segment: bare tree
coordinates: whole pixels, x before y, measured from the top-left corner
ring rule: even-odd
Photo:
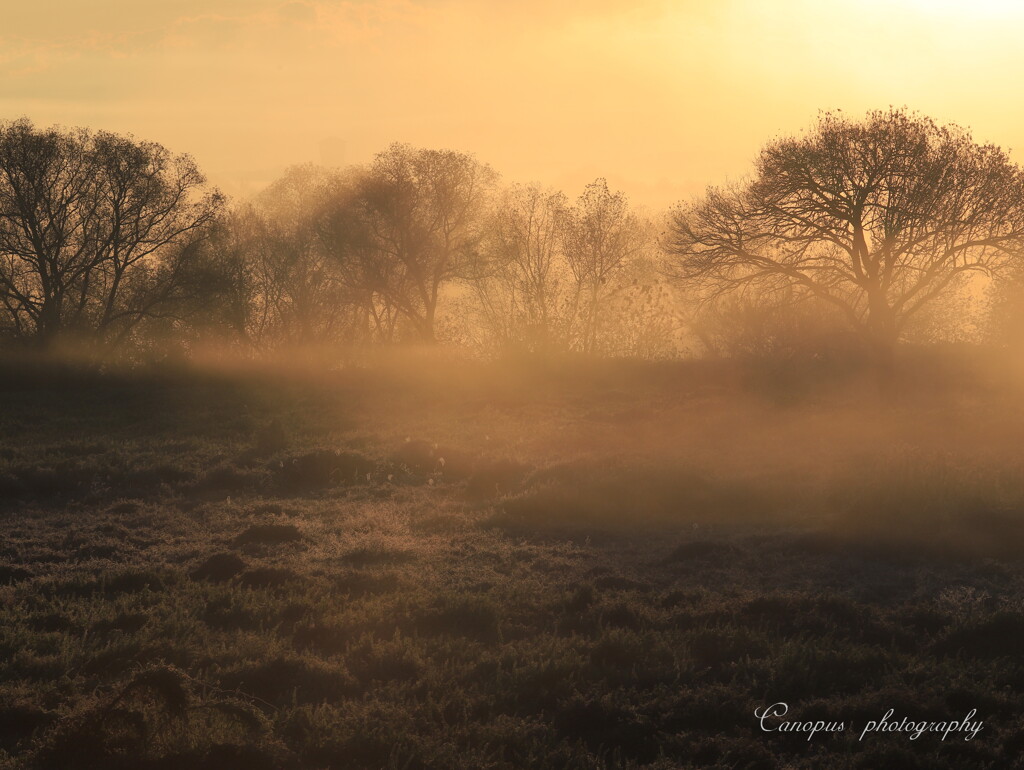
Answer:
[[[171,312],[180,295],[185,265],[192,249],[215,218],[222,202],[220,194],[208,187],[190,156],[174,155],[160,145],[104,132],[92,133],[85,130],[36,129],[27,119],[0,125],[0,296],[15,334],[46,343],[70,331],[107,344],[122,344],[145,319]]]
[[[403,316],[398,303],[407,292],[396,275],[403,267],[384,252],[373,228],[377,219],[369,213],[362,197],[366,176],[362,169],[337,179],[326,199],[313,215],[315,231],[322,248],[330,258],[334,277],[344,289],[346,302],[351,305],[356,315],[361,339],[368,342],[389,343],[396,340]]]
[[[996,272],[1024,244],[1024,174],[998,146],[976,144],[967,131],[955,126],[939,126],[930,119],[900,110],[870,112],[864,121],[853,121],[835,112],[823,114],[811,133],[772,142],[761,151],[752,182],[731,188],[711,189],[701,201],[676,211],[665,247],[672,258],[671,276],[714,297],[744,287],[757,286],[772,292],[790,292],[795,300],[809,295],[836,308],[887,368],[895,346],[912,318],[967,274]]]
[[[343,280],[337,257],[324,242],[321,231],[323,213],[335,200],[338,190],[350,186],[345,175],[309,165],[291,168],[246,206],[236,210],[230,220],[232,236],[227,243],[246,255],[244,279],[251,306],[244,334],[255,348],[266,350],[284,346],[304,348],[350,342],[357,333],[356,299]]]
[[[639,219],[631,210],[623,193],[609,191],[606,181],[600,178],[587,186],[575,205],[568,210],[563,236],[565,255],[580,291],[582,323],[579,349],[587,353],[596,352],[601,326],[613,304],[614,295],[624,288],[622,279],[650,241]]]
[[[376,157],[362,181],[359,198],[369,246],[375,252],[366,265],[374,267],[376,289],[413,327],[421,340],[431,342],[435,340],[435,322],[442,286],[470,274],[479,255],[482,217],[487,197],[496,177],[492,170],[469,155],[452,151],[416,149],[404,144],[395,144]]]
[[[653,357],[665,355],[675,346],[675,319],[671,309],[672,299],[655,266],[657,255],[653,226],[631,211],[622,193],[611,193],[602,179],[588,186],[573,206],[561,192],[534,185],[512,185],[496,198],[484,243],[484,270],[471,281],[477,316],[493,346],[536,351]]]
[[[481,320],[493,340],[501,347],[522,347],[528,349],[568,348],[578,305],[577,286],[566,264],[562,250],[568,204],[562,193],[532,185],[512,185],[498,198],[489,221],[482,272],[472,281]]]

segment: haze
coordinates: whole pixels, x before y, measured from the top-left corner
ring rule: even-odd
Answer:
[[[514,3],[425,0],[366,2],[250,0],[184,0],[156,5],[114,0],[87,3],[53,0],[6,8],[1,50],[0,113],[9,118],[27,115],[38,124],[82,125],[135,134],[193,154],[215,183],[234,196],[254,192],[295,163],[359,164],[392,141],[472,151],[510,180],[537,181],[575,191],[600,174],[640,204],[659,208],[747,170],[758,147],[773,134],[801,130],[822,109],[864,110],[893,103],[969,125],[979,139],[1011,147],[1021,144],[1020,110],[1010,85],[1024,58],[1016,43],[1024,26],[1024,12],[1005,2],[864,1],[857,4],[803,0],[767,3],[750,0],[672,2],[608,0],[551,4],[530,0]]]

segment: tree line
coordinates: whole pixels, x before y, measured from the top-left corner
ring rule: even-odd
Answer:
[[[989,337],[1014,338],[1023,318],[1024,173],[1001,148],[975,142],[967,130],[891,108],[856,119],[825,112],[807,133],[766,143],[749,178],[655,216],[642,213],[599,178],[574,197],[536,184],[504,184],[492,168],[466,153],[392,144],[366,165],[342,170],[305,166],[291,169],[252,200],[231,203],[208,182],[193,160],[154,143],[101,131],[36,127],[26,119],[0,124],[0,336],[6,346],[48,347],[72,342],[110,351],[188,350],[212,341],[248,354],[408,343],[465,345],[479,351],[573,352],[599,356],[662,357],[695,352],[736,355],[849,346],[888,366],[899,341],[963,337],[971,316]],[[968,313],[968,303],[988,308]]]

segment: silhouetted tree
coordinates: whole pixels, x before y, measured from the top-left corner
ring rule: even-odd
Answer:
[[[367,276],[388,307],[397,309],[413,327],[421,340],[431,342],[435,340],[435,322],[442,286],[471,273],[478,258],[482,219],[488,195],[497,175],[492,170],[469,155],[452,151],[419,149],[404,144],[394,144],[376,157],[361,182],[359,200],[365,231],[365,248],[372,251],[363,264],[374,271]]]
[[[715,357],[791,360],[796,359],[810,359],[838,351],[848,355],[857,349],[855,336],[837,309],[831,304],[789,287],[773,290],[759,290],[756,286],[724,294],[711,301],[702,302],[692,296],[688,298],[686,326],[700,342],[706,354]]]
[[[344,299],[352,307],[361,339],[368,342],[391,343],[400,334],[403,315],[397,303],[405,293],[396,274],[403,268],[383,250],[373,228],[377,221],[368,208],[361,194],[365,191],[366,175],[365,170],[353,170],[344,181],[334,185],[330,194],[314,215],[314,227],[320,244],[330,259],[334,277],[344,289]]]
[[[581,330],[578,346],[582,352],[596,353],[600,328],[615,295],[624,288],[621,280],[651,241],[639,219],[632,213],[624,194],[609,191],[606,181],[602,178],[588,185],[575,206],[568,209],[563,234],[564,251],[580,295]]]
[[[575,205],[570,205],[563,193],[533,185],[512,185],[495,200],[483,246],[483,271],[471,282],[479,320],[494,345],[534,351],[579,352],[589,354],[658,356],[666,354],[674,345],[675,321],[670,297],[655,268],[653,228],[633,213],[621,193],[611,193],[602,178],[587,187]]]
[[[515,347],[530,350],[557,348],[568,349],[578,303],[576,284],[563,256],[563,240],[568,204],[563,193],[533,185],[512,185],[497,200],[488,223],[487,236],[484,247],[486,256],[482,269],[471,283],[478,301],[480,319],[490,336],[499,347]]]
[[[125,342],[145,319],[174,313],[196,245],[218,213],[222,196],[209,187],[189,155],[174,155],[161,145],[104,132],[35,128],[28,120],[0,124],[0,295],[12,333],[47,343],[68,332],[113,346]]]
[[[1024,349],[1024,263],[1016,263],[1000,281],[992,283],[988,288],[986,299],[987,311],[983,326],[982,335],[986,341],[998,346],[1012,348],[1017,355]]]
[[[975,143],[967,131],[955,126],[939,126],[930,119],[900,110],[870,112],[865,120],[853,121],[840,114],[825,113],[808,135],[771,142],[761,151],[752,182],[723,189],[710,189],[702,200],[675,213],[666,247],[673,260],[670,272],[679,282],[700,288],[710,298],[751,285],[772,292],[788,292],[796,300],[808,295],[835,307],[886,367],[891,363],[894,346],[912,318],[966,274],[995,272],[1024,244],[1024,174],[999,147]]]
[[[271,323],[275,343],[296,346],[320,345],[350,340],[353,322],[352,299],[340,278],[336,258],[324,246],[318,228],[321,213],[347,181],[344,175],[312,166],[301,166],[289,170],[255,200],[256,213],[264,220],[258,243],[258,258],[254,275],[265,323]]]

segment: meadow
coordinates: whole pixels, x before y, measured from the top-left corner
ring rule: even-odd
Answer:
[[[1024,561],[1024,379],[992,366],[951,367],[919,361],[886,390],[846,373],[701,362],[469,362],[413,354],[329,371],[199,367],[86,372],[74,366],[6,364],[0,384],[0,768],[418,769],[553,768],[1002,768],[1015,766],[1024,748]],[[969,742],[960,735],[860,733],[889,710],[916,721],[960,720],[973,709],[985,727]],[[794,720],[845,721],[844,731],[813,735],[762,730],[754,710],[785,701]]]

